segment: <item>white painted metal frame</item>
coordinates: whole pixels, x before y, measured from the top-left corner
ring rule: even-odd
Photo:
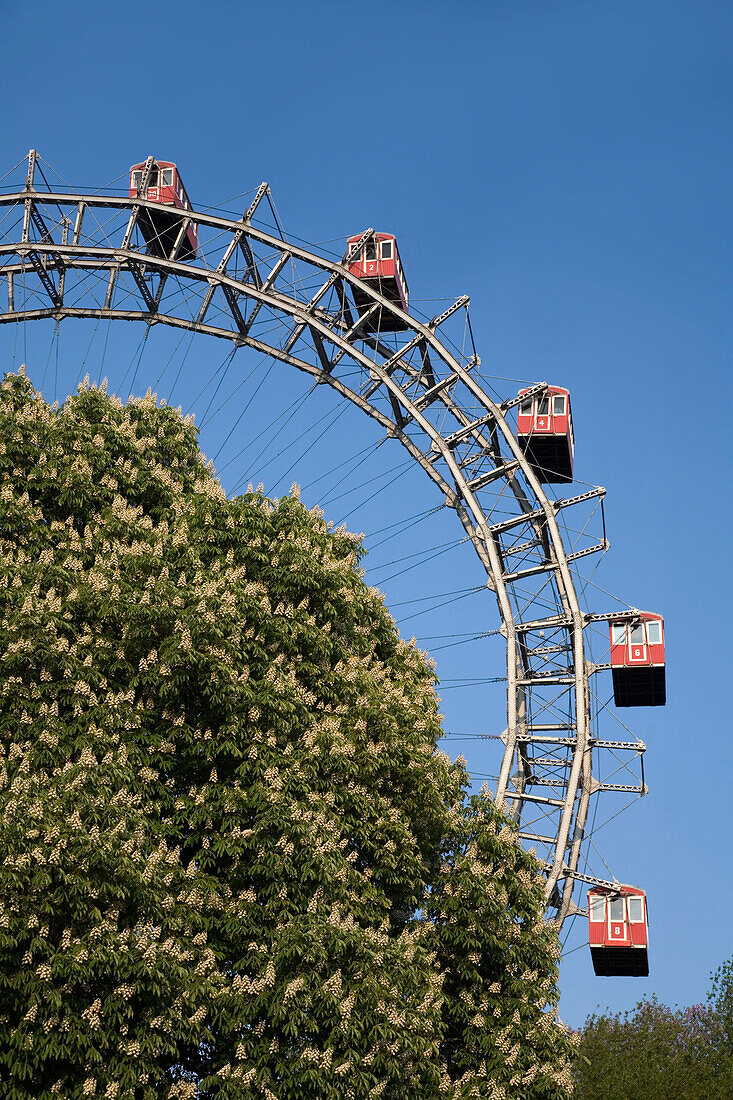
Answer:
[[[402,311],[369,285],[358,283],[369,317],[398,317],[401,331],[364,331],[367,315],[358,316],[347,261],[333,262],[253,225],[252,216],[269,189],[264,183],[241,221],[187,209],[175,242],[167,255],[135,238],[139,210],[161,208],[139,197],[88,195],[42,191],[34,186],[35,153],[31,153],[25,188],[0,197],[0,282],[7,285],[6,308],[0,298],[0,324],[38,319],[103,318],[164,324],[230,340],[302,370],[360,408],[406,448],[456,513],[483,566],[497,602],[506,644],[507,722],[495,802],[517,821],[523,841],[534,846],[547,867],[547,903],[559,924],[578,909],[571,898],[575,881],[616,885],[580,872],[579,864],[591,795],[605,789],[642,794],[644,786],[602,785],[593,776],[594,754],[606,748],[641,756],[642,742],[603,742],[592,736],[589,679],[595,669],[587,657],[584,632],[592,621],[624,617],[624,613],[587,614],[581,611],[572,562],[607,549],[606,539],[565,548],[559,513],[597,503],[606,491],[599,487],[562,501],[549,498],[524,454],[508,417],[520,398],[497,402],[477,378],[478,356],[456,351],[441,333],[449,319],[468,314],[467,296],[427,323]],[[216,258],[177,259],[189,223],[218,244]],[[362,235],[357,250],[374,237],[371,228]],[[143,185],[154,163],[149,157],[143,175]],[[528,395],[544,393],[541,382]]]

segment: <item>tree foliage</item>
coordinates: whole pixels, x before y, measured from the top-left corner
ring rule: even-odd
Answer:
[[[487,795],[465,798],[465,772],[436,748],[441,732],[433,669],[413,644],[402,641],[379,593],[361,580],[359,543],[290,496],[272,503],[256,491],[228,500],[200,453],[193,426],[149,395],[126,404],[86,386],[58,409],[47,405],[22,375],[8,375],[0,388],[0,813],[0,1072],[9,1100],[53,1097],[248,1097],[275,1100],[407,1098],[559,1100],[569,1095],[571,1039],[555,1018],[557,937],[543,921],[543,881]]]
[[[590,1016],[583,1030],[575,1066],[577,1100],[664,1100],[673,1097],[683,1100],[729,1100],[733,1094],[733,959],[715,974],[708,1003],[674,1010],[664,1005],[655,997],[640,1002],[632,1013]]]

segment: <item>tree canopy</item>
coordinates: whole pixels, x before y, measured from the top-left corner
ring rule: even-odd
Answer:
[[[48,405],[22,374],[12,374],[0,385],[0,927],[0,1072],[9,1100],[58,1096],[122,1098],[248,1097],[275,1100],[406,1098],[559,1100],[570,1094],[572,1039],[556,1020],[558,937],[543,920],[542,877],[486,794],[467,797],[465,770],[437,748],[441,729],[433,668],[413,643],[402,641],[379,593],[362,581],[360,542],[290,495],[273,503],[256,491],[229,500],[199,451],[194,425],[150,395],[124,403],[88,385],[57,408]]]
[[[655,997],[639,1002],[632,1013],[590,1016],[583,1030],[575,1067],[577,1100],[668,1100],[671,1096],[684,1100],[729,1100],[733,1092],[733,958],[714,975],[709,1001],[682,1009],[670,1009]]]

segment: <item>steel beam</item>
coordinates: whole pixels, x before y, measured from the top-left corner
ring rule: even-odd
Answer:
[[[31,162],[26,190],[14,196],[0,196],[0,205],[26,204],[22,238],[13,248],[23,267],[31,245],[45,274],[52,245],[29,241],[35,203],[53,202],[77,212],[71,242],[52,246],[67,266],[95,266],[110,273],[104,308],[67,309],[58,297],[50,310],[15,311],[12,270],[7,267],[9,313],[0,316],[2,322],[35,316],[99,316],[160,322],[221,337],[258,349],[330,385],[373,418],[408,450],[456,511],[485,569],[498,602],[507,649],[507,733],[496,804],[538,801],[523,788],[533,780],[526,747],[541,740],[534,731],[555,729],[533,721],[527,688],[561,687],[572,703],[576,723],[546,742],[567,745],[570,753],[561,770],[567,771],[563,800],[544,802],[559,811],[554,858],[548,865],[548,898],[557,900],[556,888],[562,884],[559,920],[572,911],[570,892],[578,870],[579,840],[584,834],[594,746],[605,747],[590,735],[589,666],[584,652],[583,629],[604,616],[587,616],[580,609],[569,564],[581,557],[607,547],[606,542],[569,554],[564,546],[555,515],[563,508],[603,494],[597,489],[562,502],[549,500],[504,416],[522,397],[497,405],[471,373],[475,360],[462,364],[439,339],[435,330],[466,301],[461,300],[427,325],[407,315],[373,288],[359,285],[370,300],[369,311],[390,311],[412,333],[397,354],[363,333],[363,319],[354,319],[345,290],[356,282],[344,264],[335,264],[249,225],[191,211],[192,222],[229,235],[229,247],[246,242],[255,263],[257,247],[273,252],[277,262],[264,281],[231,278],[224,268],[216,273],[177,260],[176,250],[166,258],[145,257],[130,246],[138,211],[149,204],[141,197],[54,195],[33,191]],[[171,274],[203,286],[202,299],[219,285],[229,305],[234,328],[205,324],[206,309],[197,319],[157,313],[164,280]],[[532,524],[541,541],[544,563],[513,574],[504,573],[498,535],[520,524]],[[528,633],[545,629],[568,632],[568,675],[530,676],[528,663],[544,655],[530,652],[524,641]],[[81,221],[85,210],[94,207],[131,212],[121,248],[81,242]],[[273,288],[278,275],[290,258],[324,272],[324,280],[314,299],[300,302],[295,290],[280,294]],[[542,577],[533,590],[544,592],[548,583],[559,608],[556,615],[523,623],[515,608],[524,605],[525,593],[512,587],[534,576]],[[477,494],[503,479],[520,514],[492,526]],[[274,347],[250,336],[254,320],[264,307],[293,325],[283,347]],[[127,270],[136,282],[149,312],[111,309],[116,277]],[[345,355],[388,400],[372,405],[366,394],[337,376],[336,366]],[[318,308],[318,303],[333,286],[342,305],[335,316]],[[470,464],[488,457],[497,468],[470,476]],[[148,270],[159,274],[158,295],[151,297],[144,274]],[[508,790],[514,760],[519,768],[517,791]],[[405,361],[415,347],[419,348],[422,368]],[[443,430],[444,411],[459,425],[455,431]],[[372,361],[356,343],[362,340],[376,351]],[[244,298],[252,303],[247,319],[236,304]],[[291,354],[300,337],[305,335],[303,356]],[[607,742],[609,748],[633,746],[633,742]],[[535,549],[529,542],[504,553]],[[547,388],[544,382],[529,392],[538,394]],[[360,239],[362,247],[374,230],[368,230]]]

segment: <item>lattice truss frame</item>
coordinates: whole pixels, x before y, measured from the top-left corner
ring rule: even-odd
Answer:
[[[345,260],[334,262],[259,226],[257,211],[270,189],[263,182],[240,220],[192,209],[181,212],[180,230],[163,256],[143,240],[139,225],[140,211],[162,208],[142,198],[153,159],[149,158],[138,197],[38,188],[36,154],[30,152],[25,187],[0,196],[0,324],[81,317],[163,324],[228,340],[289,364],[353,403],[402,444],[458,518],[481,563],[498,606],[506,649],[507,721],[495,800],[518,824],[522,842],[534,848],[546,868],[548,910],[558,924],[581,910],[573,900],[574,883],[617,885],[581,869],[592,795],[610,791],[636,798],[645,793],[642,741],[601,738],[598,719],[607,704],[592,691],[592,676],[610,665],[590,660],[587,633],[595,623],[636,617],[635,609],[597,613],[584,612],[579,599],[585,587],[578,565],[608,549],[607,539],[594,534],[605,489],[596,486],[569,498],[552,498],[527,461],[509,419],[520,398],[497,400],[481,380],[465,296],[427,322],[402,311],[375,288],[351,277]],[[196,259],[180,259],[188,226],[196,224],[200,246]],[[602,753],[611,759],[610,777],[628,782],[602,782],[593,775]],[[353,297],[356,284],[371,303],[360,316]],[[367,229],[357,246],[362,248],[374,232]],[[538,383],[530,392],[542,394],[547,383]]]

